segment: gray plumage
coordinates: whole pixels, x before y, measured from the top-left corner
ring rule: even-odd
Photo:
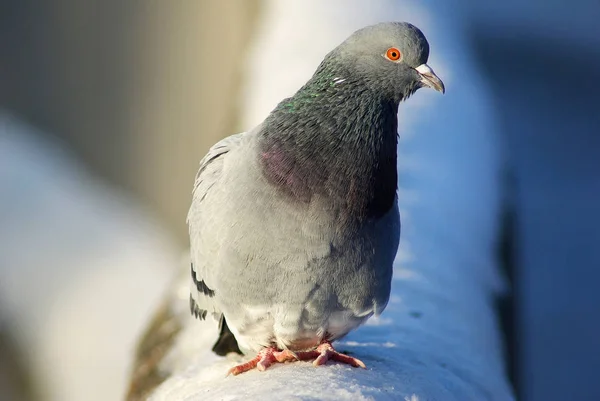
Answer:
[[[397,111],[399,103],[425,85],[444,92],[443,84],[426,65],[430,47],[420,30],[408,23],[384,23],[361,29],[327,55],[313,76],[293,97],[283,100],[259,126],[248,132],[226,138],[212,147],[200,163],[188,218],[190,231],[192,266],[190,306],[196,317],[203,319],[209,314],[221,320],[222,332],[232,333],[244,352],[273,346],[283,349],[301,350],[313,348],[323,341],[338,339],[384,309],[389,299],[393,262],[399,242],[400,226],[396,195],[397,183]],[[400,60],[389,60],[389,48],[397,48],[401,54]]]

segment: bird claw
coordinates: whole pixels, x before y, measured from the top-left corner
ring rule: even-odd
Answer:
[[[332,360],[350,365],[354,367],[360,367],[366,369],[366,366],[361,360],[339,352],[335,350],[330,342],[325,342],[318,346],[316,350],[319,354],[312,364],[315,366],[324,365],[328,360]]]
[[[273,347],[263,349],[252,360],[234,367],[229,370],[227,375],[237,375],[246,372],[255,368],[260,371],[264,371],[275,363],[282,363],[294,361],[306,361],[314,359],[313,364],[315,366],[323,365],[329,360],[331,360],[357,367],[366,368],[366,365],[360,360],[336,351],[328,341],[319,345],[316,350],[295,352],[288,350],[279,350]]]
[[[237,375],[246,372],[255,368],[260,371],[264,371],[275,363],[283,363],[285,362],[299,360],[298,356],[293,351],[285,350],[280,351],[273,347],[267,348],[260,351],[255,358],[245,363],[236,366],[230,369],[227,375]]]
[[[300,360],[298,356],[295,352],[286,349],[286,350],[272,352],[274,356],[277,361],[278,362],[282,363],[290,361],[296,361]]]

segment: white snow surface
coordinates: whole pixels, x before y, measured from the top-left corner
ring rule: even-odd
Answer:
[[[244,120],[248,128],[258,124],[280,100],[292,94],[313,72],[325,54],[357,28],[380,21],[403,20],[413,22],[423,30],[431,45],[430,65],[446,83],[446,96],[424,89],[400,106],[399,193],[402,221],[402,236],[393,279],[392,296],[385,312],[337,343],[338,349],[348,351],[366,363],[368,370],[334,364],[316,368],[306,361],[274,366],[263,372],[253,371],[234,377],[225,377],[226,371],[240,359],[218,357],[209,350],[217,337],[216,323],[189,320],[162,368],[174,374],[153,393],[153,401],[264,400],[384,400],[502,401],[515,399],[505,374],[501,338],[492,303],[494,296],[506,289],[497,269],[494,252],[497,240],[500,197],[499,176],[501,158],[496,141],[493,117],[485,84],[476,69],[463,41],[461,24],[451,7],[440,1],[291,1],[271,0],[265,2],[263,20],[250,57],[243,100]],[[184,315],[188,288],[185,277],[174,297],[174,306]]]

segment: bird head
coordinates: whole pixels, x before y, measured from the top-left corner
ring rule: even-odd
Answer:
[[[385,97],[399,102],[407,98],[420,88],[425,87],[431,88],[443,93],[445,92],[444,84],[427,63],[429,52],[429,45],[424,35],[418,28],[411,24],[403,22],[390,22],[369,26],[357,31],[330,53],[328,57],[332,63],[340,63],[352,75],[352,79],[364,82],[368,88],[381,93]],[[340,76],[336,81],[342,83],[344,78]]]

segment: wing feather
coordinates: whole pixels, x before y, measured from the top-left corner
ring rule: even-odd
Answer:
[[[193,315],[201,320],[205,319],[208,313],[212,314],[216,319],[221,319],[221,314],[215,302],[216,292],[208,281],[208,270],[211,265],[207,259],[211,257],[209,250],[201,249],[203,245],[202,236],[205,231],[209,230],[205,225],[208,219],[204,204],[206,197],[211,193],[211,189],[219,183],[222,173],[225,159],[230,151],[239,145],[245,133],[240,133],[223,139],[210,148],[208,152],[200,162],[200,166],[195,178],[191,206],[187,217],[190,233],[191,253],[190,310]]]

